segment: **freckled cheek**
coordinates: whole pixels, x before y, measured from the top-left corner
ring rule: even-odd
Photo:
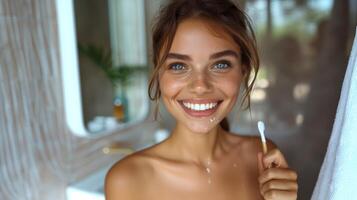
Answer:
[[[176,96],[183,87],[184,86],[184,82],[176,80],[172,77],[169,77],[164,75],[161,79],[159,85],[160,83],[160,90],[162,94],[162,96],[169,97],[167,98],[172,98]]]
[[[234,96],[239,94],[239,91],[241,83],[241,76],[237,75],[232,75],[220,80],[220,81],[218,84],[220,85],[222,92],[223,90],[225,94],[229,96]]]

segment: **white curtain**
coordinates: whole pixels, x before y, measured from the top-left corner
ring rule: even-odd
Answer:
[[[357,35],[355,38],[344,80],[333,129],[326,154],[320,172],[319,177],[312,196],[312,200],[338,200],[357,199],[357,132]]]
[[[109,9],[110,33],[112,48],[113,61],[115,65],[147,65],[147,58],[145,17],[144,0],[109,0]]]

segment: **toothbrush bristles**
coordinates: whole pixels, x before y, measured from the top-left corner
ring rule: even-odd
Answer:
[[[265,125],[264,122],[260,121],[259,120],[257,124],[258,128],[258,129],[260,133],[262,142],[265,143],[266,141],[264,133],[265,129]]]

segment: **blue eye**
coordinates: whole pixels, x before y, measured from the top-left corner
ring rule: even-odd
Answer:
[[[213,68],[219,70],[225,70],[231,67],[231,64],[229,62],[225,61],[223,62],[219,62],[215,64]]]
[[[182,64],[178,63],[172,63],[174,64],[170,64],[168,68],[170,69],[168,70],[178,71],[186,69],[184,68],[186,67]]]

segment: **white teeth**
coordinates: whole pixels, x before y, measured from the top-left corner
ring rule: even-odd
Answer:
[[[192,109],[196,110],[200,110],[200,108],[199,104],[194,104],[194,108]]]
[[[217,106],[218,103],[217,102],[213,103],[201,104],[196,104],[184,102],[183,105],[188,108],[192,110],[193,110],[201,111],[211,109]]]
[[[206,108],[205,104],[200,104],[199,106],[199,110],[206,110]]]

